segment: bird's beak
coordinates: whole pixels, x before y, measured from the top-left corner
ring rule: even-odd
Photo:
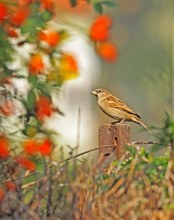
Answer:
[[[97,95],[97,93],[94,89],[91,93],[94,95]]]

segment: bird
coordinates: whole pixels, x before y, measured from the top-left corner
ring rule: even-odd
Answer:
[[[121,123],[125,121],[130,121],[138,124],[142,126],[151,134],[152,134],[151,130],[147,128],[147,127],[142,121],[140,115],[135,112],[128,106],[122,101],[118,98],[114,96],[108,91],[105,89],[99,89],[101,88],[91,91],[91,93],[97,98],[97,102],[100,108],[105,114],[114,119],[116,120],[110,124],[112,124]]]

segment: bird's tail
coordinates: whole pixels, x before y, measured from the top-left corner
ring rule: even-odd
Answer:
[[[153,135],[152,131],[140,120],[142,119],[136,118],[135,117],[133,121],[142,126],[152,135]]]

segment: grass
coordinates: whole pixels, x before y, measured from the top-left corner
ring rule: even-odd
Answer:
[[[0,204],[0,218],[4,219],[8,218],[13,219],[50,219],[69,220],[73,219],[78,220],[82,219],[85,220],[128,220],[132,219],[139,220],[166,220],[174,218],[174,164],[172,160],[166,156],[160,157],[153,156],[143,148],[136,146],[129,146],[126,153],[120,161],[115,160],[101,167],[97,162],[90,163],[85,159],[80,159],[76,157],[68,161],[54,165],[50,160],[45,160],[44,173],[41,169],[33,173],[29,173],[18,167],[17,166],[15,173],[4,172],[8,169],[10,162],[1,163],[1,181],[3,185],[5,180],[8,176],[16,185],[16,190],[11,190],[4,187],[5,195]]]

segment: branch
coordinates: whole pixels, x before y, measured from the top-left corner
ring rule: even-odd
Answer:
[[[106,148],[112,148],[116,146],[114,145],[108,145],[110,146],[105,146],[91,149],[78,154],[74,156],[72,156],[66,159],[59,162],[52,161],[50,162],[54,165],[58,165],[66,162],[73,159],[81,156],[92,152],[98,150]]]

